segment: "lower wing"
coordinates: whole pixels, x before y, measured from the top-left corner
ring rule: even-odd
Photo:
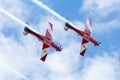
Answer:
[[[45,61],[48,54],[48,53],[50,46],[49,46],[45,43],[43,43],[42,51],[41,58],[39,58],[43,61]]]
[[[84,56],[85,53],[87,48],[88,44],[89,41],[88,41],[83,38],[82,41],[80,53],[81,56]]]

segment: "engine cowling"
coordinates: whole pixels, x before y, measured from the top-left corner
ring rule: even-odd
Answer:
[[[66,22],[65,25],[64,30],[67,31],[68,31],[70,27],[69,23]]]
[[[28,35],[29,29],[30,28],[24,27],[24,32],[23,33],[24,35]]]

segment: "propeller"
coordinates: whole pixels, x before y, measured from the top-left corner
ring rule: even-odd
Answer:
[[[60,44],[60,49],[62,50],[63,49]]]
[[[101,44],[101,42],[97,43],[100,44]]]
[[[94,45],[97,46],[98,46],[102,43],[100,42],[96,42],[99,43]]]

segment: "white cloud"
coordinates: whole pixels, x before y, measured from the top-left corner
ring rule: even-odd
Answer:
[[[116,20],[112,20],[105,22],[93,22],[94,24],[92,27],[92,31],[95,33],[103,33],[108,32],[114,29],[119,29],[120,27],[117,25],[120,25],[119,23],[119,19],[114,19]]]
[[[118,25],[120,25],[119,22],[120,18],[119,20],[119,14],[120,8],[119,3],[120,5],[120,0],[90,0],[92,1],[88,0],[84,0],[83,3],[82,8],[79,10],[84,13],[85,13],[86,16],[92,17],[93,21],[92,23],[93,23],[92,27],[91,28],[93,32],[98,33],[104,33],[108,31],[111,31],[112,29],[116,29],[120,28]]]
[[[82,80],[89,80],[87,79],[92,80],[97,80],[95,79],[100,80],[118,80],[119,79],[118,75],[120,74],[120,67],[119,69],[120,64],[118,63],[120,63],[118,59],[116,58],[119,58],[119,50],[117,53],[117,56],[113,55],[115,56],[111,56],[107,54],[109,53],[106,53],[102,56],[96,56],[95,58],[91,59],[88,58],[88,60],[87,58],[85,62],[87,63],[84,65],[83,73],[82,71],[83,75],[82,73],[83,77],[82,75]]]
[[[73,72],[75,68],[76,69],[80,66],[77,66],[78,63],[81,57],[80,58],[79,51],[79,46],[78,48],[79,44],[73,41],[71,41],[71,43],[67,46],[69,47],[64,48],[64,50],[60,53],[55,52],[55,53],[51,55],[47,62],[49,66],[50,70],[51,70],[60,74],[67,74],[72,72],[72,70]],[[75,48],[73,50],[73,47],[77,47]]]
[[[82,10],[87,10],[91,12],[98,12],[95,14],[99,13],[99,15],[104,16],[108,15],[110,12],[115,11],[117,10],[118,12],[120,8],[119,7],[120,0],[90,0],[92,1],[88,0],[84,0],[84,1],[83,5]]]
[[[63,46],[63,51],[61,52],[50,52],[45,63],[39,60],[40,53],[41,51],[42,43],[38,41],[37,40],[36,38],[30,35],[26,36],[26,37],[21,34],[22,35],[16,35],[20,37],[21,43],[20,43],[17,41],[12,37],[7,37],[2,33],[0,31],[0,63],[4,63],[2,64],[0,64],[0,80],[22,80],[22,77],[25,76],[31,80],[77,80],[96,80],[97,77],[97,80],[117,80],[119,77],[120,71],[120,67],[119,69],[120,64],[119,57],[116,56],[120,56],[119,53],[120,51],[117,51],[115,56],[110,56],[109,53],[106,53],[106,55],[102,55],[103,53],[100,54],[103,56],[96,56],[93,58],[88,58],[82,57],[79,55],[80,45],[80,41],[79,43],[77,42],[72,38],[70,37],[74,36],[70,31],[66,32],[63,30],[64,24],[51,17],[47,16],[42,16],[40,22],[39,20],[37,25],[34,25],[38,27],[39,28],[35,28],[43,34],[45,33],[45,31],[47,22],[50,21],[52,22],[54,26],[54,30],[53,35],[55,42],[60,42]],[[4,25],[7,20],[7,18],[2,20],[1,21],[1,27],[4,28]],[[21,12],[18,12],[17,16],[21,16],[24,14],[20,13],[24,11],[25,10],[21,10]],[[4,18],[6,16],[1,14],[0,13],[0,17]],[[81,25],[80,27],[83,25],[76,22],[76,24]],[[19,1],[17,1],[21,3],[21,7],[22,5],[23,4]],[[19,5],[15,5],[14,7],[18,6]],[[14,3],[9,2],[12,4]],[[110,52],[113,54],[115,53]],[[13,24],[14,23],[10,24],[13,25]],[[7,66],[7,70],[6,68]]]
[[[107,53],[104,54],[106,55],[101,56],[97,56],[93,58],[89,58],[82,60],[80,55],[79,54],[79,44],[73,41],[72,42],[72,43],[67,46],[69,47],[64,48],[64,49],[61,53],[55,52],[53,54],[49,54],[47,59],[45,63],[39,61],[39,56],[36,55],[36,48],[38,48],[39,47],[34,44],[37,44],[33,39],[28,36],[27,38],[29,39],[25,40],[24,40],[25,45],[23,46],[15,41],[14,40],[3,37],[1,37],[0,43],[2,43],[2,45],[0,48],[0,54],[1,52],[0,58],[1,56],[0,61],[4,62],[16,70],[22,73],[25,73],[22,75],[32,75],[29,77],[33,80],[41,79],[46,80],[46,79],[53,80],[51,79],[61,80],[65,80],[67,79],[72,80],[76,79],[85,80],[89,79],[90,80],[97,80],[95,79],[102,80],[100,79],[113,80],[113,79],[117,80],[119,73],[120,75],[120,71],[119,65],[120,67],[119,60],[119,51],[115,52],[116,53],[112,52],[112,54],[116,54],[111,56]],[[10,71],[3,68],[2,66],[0,70],[4,71],[5,74],[0,73],[4,76],[0,79],[6,80],[8,76],[6,76],[12,73],[7,73],[5,72]],[[16,74],[12,74],[10,79],[12,78],[14,79],[15,77],[13,76],[17,76]],[[31,45],[28,43],[32,42]],[[73,50],[73,47],[77,47],[75,48]],[[82,67],[80,70],[79,67]],[[9,46],[7,45],[10,44]]]
[[[24,20],[26,16],[25,15],[29,13],[27,12],[25,4],[23,4],[23,2],[19,0],[16,1],[16,0],[11,1],[7,0],[1,0],[0,3],[0,7],[3,8],[14,15],[15,16],[16,16],[20,19]],[[19,26],[16,22],[12,20],[5,15],[1,13],[0,12],[0,16],[1,22],[0,21],[1,27],[0,25],[0,30],[3,29],[3,26],[5,26],[4,28],[12,27],[13,28],[14,27]],[[13,26],[13,24],[16,25],[16,26]],[[9,24],[7,26],[4,25]],[[11,25],[11,23],[12,23],[12,24]],[[18,28],[19,28],[20,27],[18,27]]]
[[[1,7],[5,9],[15,15],[21,17],[21,14],[22,16],[24,12],[27,12],[23,9],[26,9],[25,3],[24,5],[23,2],[19,0],[15,1],[17,0],[10,1],[8,0],[4,1],[6,0],[1,0],[0,2],[1,6],[0,7]]]

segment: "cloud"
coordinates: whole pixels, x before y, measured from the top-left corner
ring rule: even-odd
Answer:
[[[82,10],[86,10],[90,12],[90,13],[95,12],[97,15],[97,13],[101,16],[106,16],[110,14],[110,12],[116,11],[117,10],[118,11],[120,9],[119,6],[120,1],[118,0],[105,0],[107,1],[103,0],[96,0],[88,1],[90,0],[85,0],[83,4]]]
[[[29,14],[27,13],[25,4],[21,1],[19,0],[15,1],[17,0],[10,1],[6,0],[7,1],[1,0],[0,3],[0,7],[3,8],[14,15],[15,16],[19,18],[20,19],[24,20],[25,19],[25,15]],[[17,24],[19,23],[16,23],[12,20],[2,13],[0,13],[0,18],[1,20],[0,25],[1,23],[0,30],[2,30],[3,29],[3,26],[6,26],[4,28],[9,28],[13,27],[12,28],[20,25]],[[13,24],[16,25],[17,26],[13,26],[14,25]],[[11,23],[12,23],[13,23],[12,25]],[[3,3],[4,3],[4,4],[3,5]],[[24,16],[23,17],[23,15],[24,15]],[[19,27],[18,26],[18,28],[19,28]]]
[[[87,80],[87,79],[91,80],[95,80],[99,78],[100,79],[106,79],[110,80],[118,78],[119,70],[119,61],[117,56],[119,56],[119,51],[115,52],[117,53],[111,52],[111,53],[117,55],[110,56],[109,53],[101,53],[101,56],[98,56],[98,55],[93,58],[88,58],[90,57],[83,59],[84,58],[79,55],[79,49],[80,44],[74,40],[71,39],[71,41],[66,48],[65,46],[63,50],[63,51],[59,53],[60,52],[54,52],[51,54],[49,54],[47,59],[45,63],[41,62],[39,59],[40,53],[39,53],[35,51],[38,50],[40,51],[42,45],[38,45],[39,42],[36,42],[37,40],[31,36],[22,37],[22,43],[23,41],[24,45],[22,45],[14,40],[15,39],[8,38],[3,35],[1,35],[1,39],[0,42],[2,45],[0,48],[0,53],[4,53],[2,54],[1,55],[2,58],[3,54],[5,55],[3,59],[1,61],[5,62],[11,66],[11,67],[20,72],[31,80],[36,80],[40,79],[45,80],[54,80],[52,79],[61,80],[65,80],[67,79],[72,80],[76,79],[76,80],[80,79],[81,80]],[[13,74],[11,78],[13,78],[14,80],[16,74]],[[49,20],[48,19],[47,17],[45,21]],[[68,41],[68,39],[66,38],[64,39]],[[5,78],[0,78],[4,80]],[[59,24],[58,27],[60,27]],[[4,70],[3,67],[2,69]],[[115,71],[118,70],[117,72]],[[8,75],[9,73],[6,74]],[[4,76],[5,77],[6,77],[6,75]],[[20,77],[19,79],[21,80]],[[67,35],[69,35],[68,33]],[[39,54],[39,57],[38,55]],[[102,55],[103,54],[105,55]]]
[[[10,12],[16,16],[17,16],[21,17],[24,13],[25,12],[27,11],[23,10],[27,7],[25,5],[22,1],[18,0],[19,1],[14,0],[12,1],[14,2],[10,1],[5,0],[7,1],[2,0],[0,1],[1,7],[2,7],[6,9],[6,10]],[[3,3],[4,3],[4,4],[3,5]],[[20,10],[17,10],[18,9]]]
[[[0,72],[1,76],[0,79],[4,80],[8,79],[12,79],[13,77],[13,79],[19,77],[20,79],[24,78],[23,79],[25,78],[23,74],[22,75],[21,71],[23,67],[23,64],[24,66],[27,64],[24,64],[24,61],[22,63],[19,61],[26,59],[25,55],[27,54],[25,54],[24,53],[24,57],[21,57],[23,54],[19,54],[23,52],[21,51],[24,51],[24,48],[23,48],[19,45],[18,44],[16,41],[10,38],[11,39],[4,37],[1,33],[0,38],[1,38],[0,43],[1,43],[0,48],[0,54],[1,52],[0,57],[0,65],[1,69],[0,70],[4,71],[2,72]],[[18,77],[15,77],[16,76]]]
[[[52,14],[65,22],[67,22],[67,20],[60,15],[50,8],[48,7],[38,0],[31,0],[31,1],[42,8],[48,12],[50,12]]]
[[[62,73],[61,69],[65,70],[64,74],[69,72],[69,68],[67,67],[69,67],[66,63],[69,62],[69,56],[62,59],[64,59],[65,61],[64,65],[61,60],[62,56],[57,58],[59,58],[57,61],[61,63],[57,64],[50,58],[51,60],[48,61],[51,61],[46,64],[43,63],[39,60],[41,45],[38,45],[35,40],[35,38],[29,38],[32,36],[28,35],[26,40],[25,36],[24,39],[21,33],[21,35],[13,34],[19,36],[21,40],[22,44],[16,41],[15,38],[11,37],[7,37],[2,33],[0,33],[1,36],[0,37],[1,38],[0,41],[1,45],[0,47],[1,59],[2,63],[8,64],[10,64],[5,66],[10,66],[15,70],[26,76],[28,76],[28,78],[35,80],[35,79],[38,80],[38,78],[43,79],[45,75],[46,75],[52,71],[59,72],[61,75]],[[0,78],[4,80],[9,78],[10,79],[16,79],[16,77],[13,77],[20,74],[14,74],[10,75],[10,73],[6,73],[8,71],[6,70],[2,67],[1,70],[3,70],[6,74],[4,74],[0,73],[4,76]],[[59,22],[54,20],[49,20],[53,22],[53,23],[57,23],[55,25],[57,26],[54,31],[57,31],[61,33],[59,34],[64,34],[66,34],[60,31],[60,30],[64,31],[62,26],[64,25],[60,23]],[[47,24],[47,20],[49,18],[46,18],[46,19],[42,24],[45,24],[45,21],[46,21],[46,25]],[[57,36],[60,35],[58,34],[54,35],[63,39],[61,36]],[[59,65],[61,64],[63,64],[63,66],[63,68],[60,68]],[[56,65],[58,65],[58,67],[57,69],[53,69],[57,66]],[[40,26],[43,26],[43,29],[47,29],[42,25]],[[65,37],[64,35],[64,38],[67,38],[67,33]],[[55,55],[51,55],[52,58]],[[42,30],[41,32],[46,32]],[[42,29],[42,27],[39,28]],[[74,45],[77,43],[73,42],[75,43]],[[5,56],[4,57],[4,58],[1,57]],[[74,57],[75,59],[77,58],[75,57]],[[48,66],[49,64],[50,68]],[[57,28],[60,27],[59,29]],[[71,48],[70,49],[73,51]],[[57,53],[56,51],[55,54]],[[69,65],[71,64],[70,62]],[[4,22],[3,24],[5,24]],[[13,25],[12,23],[11,25]],[[72,55],[71,57],[73,57]],[[47,58],[49,59],[49,57]],[[66,59],[67,57],[67,61]],[[1,66],[3,66],[2,64]],[[21,79],[20,77],[19,79]],[[3,26],[4,28],[4,25]],[[72,48],[72,45],[71,46]],[[55,66],[54,64],[55,63]],[[10,76],[7,76],[8,75]],[[31,75],[33,76],[30,76]],[[40,75],[42,76],[39,76]]]
[[[120,70],[119,65],[120,67],[119,60],[120,59],[118,59],[120,55],[119,56],[119,52],[118,50],[117,55],[116,57],[114,54],[114,52],[112,52],[113,55],[111,56],[107,54],[109,53],[104,53],[104,55],[100,56],[96,56],[95,58],[91,59],[89,58],[85,60],[86,64],[85,62],[84,68],[82,74],[83,72],[82,80],[89,80],[87,79],[92,80],[97,80],[95,79],[99,80],[103,79],[101,80],[115,80],[119,79],[118,75],[120,74]]]
[[[84,0],[83,3],[82,8],[81,6],[80,12],[86,14],[84,15],[92,18],[92,22],[93,24],[91,28],[93,32],[94,34],[94,32],[96,33],[105,34],[103,33],[108,32],[114,29],[119,29],[120,27],[118,26],[119,24],[119,19],[120,21],[119,16],[119,12],[120,8],[119,6],[120,0],[94,0],[90,1],[88,0]]]
[[[112,52],[111,51],[112,57],[109,52],[103,53],[99,53],[102,55],[97,55],[92,58],[88,57],[82,57],[79,55],[80,45],[80,40],[78,43],[74,38],[74,36],[75,34],[69,30],[68,32],[65,32],[63,28],[65,24],[56,19],[50,16],[48,16],[44,15],[46,16],[41,16],[40,20],[38,20],[37,24],[30,24],[36,26],[35,29],[41,33],[42,34],[44,34],[46,29],[46,24],[47,26],[48,21],[52,22],[54,26],[53,38],[54,41],[63,45],[63,50],[62,52],[50,51],[46,61],[45,63],[39,60],[41,53],[41,51],[42,43],[38,41],[35,37],[31,36],[32,35],[24,36],[22,34],[22,30],[20,30],[21,34],[20,35],[14,34],[12,35],[16,35],[20,38],[21,42],[16,41],[15,37],[6,37],[1,31],[0,34],[0,63],[4,63],[0,65],[0,80],[23,80],[23,76],[29,79],[30,80],[67,80],[65,79],[72,80],[98,80],[115,80],[119,79],[120,70],[119,66],[120,66],[119,56],[120,57],[119,53],[120,51]],[[2,29],[3,29],[5,24],[8,25],[8,24],[4,23],[7,21],[7,17],[6,19],[1,19],[1,23],[4,25],[1,25]],[[23,13],[24,11],[24,10],[21,10],[21,12],[18,12],[17,16],[21,16],[22,19],[23,17],[22,11]],[[6,17],[6,16],[0,13],[0,15],[2,18]],[[79,24],[76,20],[75,23],[77,25],[81,25],[82,27],[82,23]],[[5,64],[6,67],[10,67],[7,69],[5,68],[3,64]],[[17,1],[21,3],[21,7],[23,3],[21,1]],[[13,23],[10,23],[10,25],[14,25]],[[9,2],[12,4],[14,3]],[[13,6],[16,7],[17,5]],[[14,14],[17,12],[13,13]]]
[[[114,19],[116,20],[112,20],[104,22],[97,22],[99,21],[93,22],[94,24],[92,27],[92,31],[95,33],[102,33],[102,34],[106,32],[109,32],[114,29],[119,29],[120,27],[117,25],[120,25],[118,21],[120,20],[118,19]]]

